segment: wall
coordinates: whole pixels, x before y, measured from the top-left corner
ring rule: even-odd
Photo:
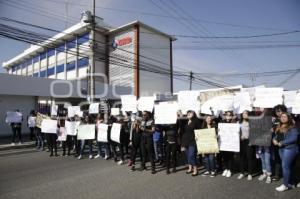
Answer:
[[[11,135],[11,127],[7,124],[5,122],[5,115],[6,111],[13,111],[17,109],[19,109],[23,114],[24,119],[22,125],[22,134],[30,132],[27,126],[27,117],[29,114],[31,110],[35,108],[35,97],[28,96],[8,95],[0,95],[0,137],[3,136]]]

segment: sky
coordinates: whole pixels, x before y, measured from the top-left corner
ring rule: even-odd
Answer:
[[[222,74],[239,73],[256,73],[300,68],[300,33],[246,39],[242,38],[227,39],[209,39],[185,37],[181,36],[213,37],[262,35],[300,30],[300,0],[228,0],[224,1],[216,0],[96,0],[96,15],[103,18],[106,23],[114,27],[120,26],[135,20],[139,20],[162,31],[171,35],[179,35],[173,45],[173,52],[174,70],[199,72],[199,77],[217,82],[223,85],[241,85],[254,86],[263,84],[270,87],[281,86],[289,90],[300,89],[300,73],[290,74],[284,74],[268,77],[255,77],[231,78]],[[0,0],[0,17],[6,17],[58,30],[62,30],[80,21],[80,13],[84,10],[91,10],[92,0]],[[25,50],[30,45],[17,41],[0,37],[0,64]],[[297,45],[292,47],[248,49],[229,49],[230,46],[243,45],[275,45],[279,43]],[[185,80],[174,80],[175,91],[189,89],[189,81],[187,77]],[[204,82],[199,85],[199,80],[193,84],[193,89],[201,89],[206,87]],[[44,33],[49,35],[54,33],[34,29],[33,31]],[[200,73],[212,73],[210,76]],[[1,67],[0,72],[5,72]]]

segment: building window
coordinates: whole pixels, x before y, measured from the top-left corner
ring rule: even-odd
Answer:
[[[46,77],[47,75],[46,74],[47,70],[44,70],[40,72],[40,77]]]
[[[76,41],[74,38],[74,40],[67,42],[67,43],[66,46],[67,44],[67,49],[74,48],[76,47]]]
[[[87,58],[82,58],[78,60],[78,68],[80,68],[87,67],[89,63],[89,59]]]
[[[87,33],[83,35],[78,37],[77,44],[79,45],[89,41],[89,33]]]
[[[39,77],[39,74],[38,73],[34,73],[33,76],[34,77]]]
[[[63,72],[64,72],[64,64],[62,64],[57,66],[56,67],[56,72],[57,74]]]
[[[55,69],[53,66],[52,68],[48,68],[47,73],[48,78],[49,76],[54,75]]]
[[[69,71],[76,69],[75,68],[75,61],[71,61],[73,62],[67,63],[66,70]]]

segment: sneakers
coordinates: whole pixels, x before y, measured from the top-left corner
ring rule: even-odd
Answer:
[[[222,176],[226,177],[225,176],[228,174],[226,173],[230,170],[224,170],[222,174]]]
[[[100,155],[98,154],[94,157],[96,159],[100,158]]]
[[[244,178],[245,177],[244,174],[241,174],[236,178],[240,180]]]
[[[270,176],[268,176],[266,180],[266,183],[269,184],[273,181],[272,180]]]
[[[247,177],[247,180],[250,181],[252,180],[252,175],[249,174]]]
[[[18,145],[22,145],[22,144],[21,140],[18,144]]]
[[[300,188],[300,183],[298,183],[297,186],[297,188]]]
[[[93,159],[93,156],[91,155],[89,155],[89,159]]]
[[[215,172],[211,172],[210,178],[211,176],[212,178],[216,176],[216,173]]]
[[[282,192],[288,190],[289,188],[283,184],[275,189],[277,190],[275,191]]]
[[[107,160],[109,159],[109,156],[107,155],[105,155],[104,159]]]
[[[123,159],[122,161],[121,159],[120,162],[119,160],[117,164],[119,165],[123,165],[124,163]]]
[[[11,144],[11,146],[15,146],[16,145],[13,141]]]
[[[202,174],[200,175],[203,176],[207,176],[211,173],[208,171],[207,171]]]
[[[76,158],[79,160],[83,159],[82,158],[82,156],[80,155]]]
[[[260,175],[258,179],[260,181],[262,181],[267,178],[267,176],[264,172],[264,174]]]
[[[226,176],[228,178],[232,176],[230,175],[232,175],[230,170],[228,170]]]

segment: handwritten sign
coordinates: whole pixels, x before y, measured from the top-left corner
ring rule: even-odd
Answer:
[[[200,102],[198,98],[199,98],[200,92],[198,91],[179,91],[178,96],[178,107],[184,115],[185,113],[186,115],[187,111],[192,110],[196,112],[197,113],[199,113],[200,109]]]
[[[132,95],[121,95],[122,111],[126,111],[134,113],[138,112],[137,111],[137,103],[136,96]]]
[[[68,109],[68,117],[70,118],[75,116],[76,115],[82,114],[79,112],[81,112],[80,110],[80,106],[69,106]]]
[[[65,128],[67,135],[76,136],[77,134],[77,127],[78,127],[80,123],[79,121],[75,121],[69,122],[71,121],[66,121],[65,124]]]
[[[120,143],[120,136],[121,128],[121,124],[117,123],[113,123],[111,130],[111,140],[115,142]]]
[[[175,124],[177,121],[177,116],[178,104],[176,103],[159,103],[159,104],[154,106],[154,110],[155,110],[154,114],[155,120],[155,124]]]
[[[283,100],[283,88],[256,88],[255,91],[255,98],[253,106],[255,107],[266,108],[272,108],[277,105],[280,104],[282,104]]]
[[[90,103],[89,109],[89,113],[92,114],[98,114],[99,112],[99,103],[92,103],[91,105]]]
[[[239,152],[240,150],[240,133],[239,135],[240,129],[240,125],[237,123],[219,123],[218,127],[219,131],[219,141],[220,151],[224,151]]]
[[[57,134],[57,120],[47,119],[43,119],[41,123],[41,131],[42,133]]]
[[[216,131],[215,128],[209,128],[211,129],[206,129],[194,130],[195,132],[195,136],[197,147],[198,154],[210,154],[219,153],[219,148],[216,135]]]
[[[97,141],[100,142],[108,142],[108,138],[107,140],[108,134],[108,125],[106,124],[100,123],[98,126],[98,130]]]
[[[239,92],[241,93],[236,93],[234,97],[234,108],[235,112],[240,114],[241,113],[246,110],[248,111],[252,111],[252,104],[249,92]]]
[[[152,96],[148,97],[140,97],[138,101],[138,110],[141,111],[147,111],[151,112],[153,111],[154,103],[155,98]]]
[[[95,139],[95,125],[93,124],[86,124],[84,125],[79,125],[77,129],[78,129],[77,135],[77,139],[80,140],[91,140]]]

